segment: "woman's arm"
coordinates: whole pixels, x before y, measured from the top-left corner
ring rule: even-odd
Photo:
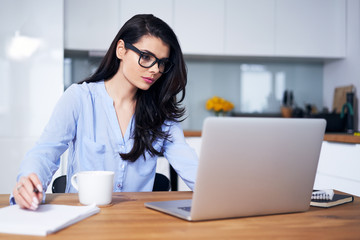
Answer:
[[[74,139],[76,130],[76,125],[80,109],[80,89],[76,84],[67,89],[58,102],[55,107],[51,117],[38,141],[32,149],[28,151],[21,163],[16,186],[13,192],[14,199],[9,200],[13,203],[23,202],[24,199],[28,199],[27,204],[22,204],[22,207],[28,208],[29,201],[36,202],[36,201],[32,199],[34,194],[31,191],[31,184],[38,189],[45,190],[51,181],[53,175],[59,167],[60,161],[60,157],[68,147],[69,142]],[[23,185],[29,186],[20,190],[19,187]],[[42,195],[36,195],[40,202]],[[23,198],[19,198],[21,194]]]
[[[179,123],[174,123],[170,128],[169,132],[171,136],[170,141],[166,141],[164,145],[164,156],[169,162],[188,187],[193,190],[195,183],[197,171],[198,163],[198,157],[194,149],[193,149],[186,143],[182,128]]]

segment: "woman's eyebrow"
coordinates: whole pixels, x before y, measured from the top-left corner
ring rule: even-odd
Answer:
[[[152,55],[156,57],[157,59],[162,60],[169,59],[169,57],[162,58],[158,58],[154,53],[150,51],[145,49],[146,50],[138,49],[141,51]]]

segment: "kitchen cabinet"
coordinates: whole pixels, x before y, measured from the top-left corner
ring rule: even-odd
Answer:
[[[324,141],[322,147],[318,166],[316,178],[314,186],[315,189],[334,189],[360,196],[360,177],[359,173],[360,165],[360,144],[339,143]]]
[[[254,1],[248,0],[226,0],[225,29],[225,55],[255,56],[290,57],[297,57],[338,58],[345,57],[346,35],[345,31],[346,17],[346,4],[345,0],[305,0],[301,1],[297,0],[258,0]]]
[[[119,4],[118,0],[93,0],[90,2],[86,0],[65,0],[64,5],[64,45],[65,49],[76,50],[97,50],[106,51],[109,47],[113,39],[116,35],[120,27],[118,14],[119,16]]]
[[[224,54],[224,29],[225,25],[224,20],[224,11],[225,5],[223,0],[214,0],[210,1],[206,0],[174,0],[174,30],[177,35],[181,45],[183,53],[187,54],[204,55],[213,55]]]
[[[346,35],[346,0],[276,0],[276,15],[275,25],[276,47],[275,51],[277,56],[304,57],[313,57],[330,58],[345,57]]]
[[[64,26],[65,32],[65,49],[71,50],[100,51],[106,51],[122,25],[135,14],[144,13],[151,13],[167,22],[171,27],[173,17],[172,13],[173,5],[173,1],[159,0],[150,1],[144,0],[131,1],[119,0],[94,0],[90,3],[85,0],[65,0],[65,22]]]
[[[346,0],[211,0],[193,0],[156,0],[152,1],[142,0],[131,1],[123,0],[93,0],[90,5],[86,0],[65,0],[65,48],[77,50],[99,50],[106,51],[120,27],[133,15],[141,13],[151,13],[167,22],[174,30],[177,35],[184,54],[202,56],[245,56],[278,57],[313,58],[340,58],[345,57],[346,38]]]
[[[225,54],[228,55],[259,56],[273,56],[275,53],[275,0],[226,0],[225,5]]]
[[[126,0],[121,0],[119,8],[120,14],[120,27],[128,20],[133,16],[137,14],[152,14],[157,17],[158,17],[167,23],[171,27],[173,27],[173,1],[163,0],[151,0],[153,1],[143,0],[132,1]]]
[[[331,58],[340,58],[345,57],[346,35],[346,8],[346,0],[340,0],[249,0],[234,0],[212,1],[210,5],[204,1],[185,1],[175,0],[174,8],[174,26],[185,54],[204,55],[247,56],[280,57]]]

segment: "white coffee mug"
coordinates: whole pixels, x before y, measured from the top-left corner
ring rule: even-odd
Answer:
[[[71,183],[76,190],[78,190],[79,200],[81,204],[88,205],[94,204],[97,205],[105,205],[110,204],[112,200],[113,184],[114,172],[110,171],[82,171],[84,172],[79,172],[73,175],[71,179]]]

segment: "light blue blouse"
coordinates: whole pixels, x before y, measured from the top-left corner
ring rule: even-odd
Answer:
[[[115,171],[113,192],[122,192],[152,191],[157,161],[157,156],[153,157],[146,153],[146,159],[142,156],[136,162],[123,161],[119,154],[128,152],[132,149],[133,143],[131,136],[134,130],[134,116],[131,121],[123,137],[121,133],[113,103],[105,88],[104,81],[93,83],[74,84],[68,88],[58,102],[51,117],[38,142],[26,155],[21,164],[18,179],[33,172],[37,173],[45,190],[51,181],[53,175],[59,167],[59,159],[65,150],[69,148],[67,174],[67,183],[69,183],[72,176],[78,171],[97,170]],[[193,189],[196,176],[198,162],[196,153],[185,141],[183,131],[179,123],[167,122],[163,125],[163,129],[171,134],[171,141],[158,141],[153,144],[156,150],[164,149],[164,155],[179,175],[189,187]],[[66,185],[66,192],[77,192],[70,184]]]

